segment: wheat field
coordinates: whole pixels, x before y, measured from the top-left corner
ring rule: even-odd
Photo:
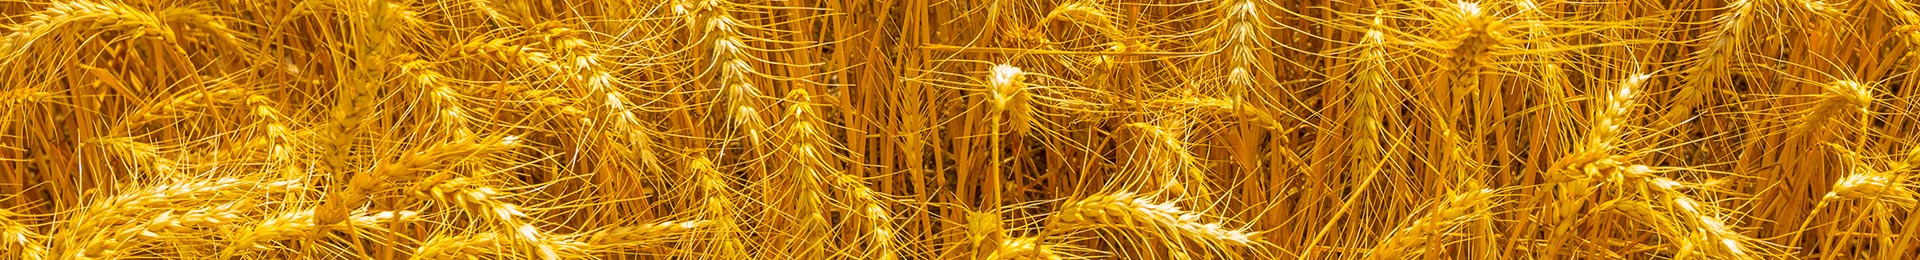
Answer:
[[[0,220],[0,259],[976,259],[1920,259],[1920,186],[1920,3],[1909,0],[643,0],[0,0]]]

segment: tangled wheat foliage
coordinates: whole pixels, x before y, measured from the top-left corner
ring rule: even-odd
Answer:
[[[316,0],[312,1],[0,0],[0,259],[968,259],[1877,259],[1920,259],[1920,46],[1920,4],[1912,0],[1174,0],[650,0]]]

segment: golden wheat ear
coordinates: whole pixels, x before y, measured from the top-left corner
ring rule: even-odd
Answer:
[[[535,258],[550,260],[560,258],[558,249],[544,242],[549,235],[526,221],[527,216],[517,205],[502,201],[497,190],[477,180],[466,178],[455,178],[434,184],[427,192],[438,202],[462,209],[468,214],[492,223],[499,232],[509,234],[517,250],[531,255]]]
[[[711,233],[703,234],[711,237],[710,242],[694,250],[700,250],[699,255],[725,259],[745,259],[761,245],[755,243],[753,234],[743,232],[742,225],[747,222],[740,213],[749,205],[741,205],[736,202],[740,200],[733,184],[735,180],[719,171],[711,160],[702,155],[696,154],[686,157],[686,164],[694,183],[699,189],[699,210],[694,214],[705,221],[709,221],[712,228]]]
[[[304,190],[304,186],[297,182],[271,182],[234,178],[208,178],[204,180],[184,181],[138,188],[136,192],[127,192],[93,200],[84,209],[62,214],[58,217],[68,220],[53,228],[53,242],[49,252],[57,255],[85,258],[111,258],[128,256],[135,249],[169,238],[188,237],[223,224],[257,216],[254,209],[261,197],[288,192]]]
[[[48,258],[48,250],[44,243],[45,237],[30,227],[27,223],[37,223],[33,219],[7,208],[0,208],[0,239],[5,239],[5,246],[0,248],[10,252],[17,252],[22,259],[37,260]]]
[[[1430,241],[1430,238],[1438,234],[1446,233],[1471,219],[1486,216],[1486,205],[1499,203],[1493,200],[1496,191],[1489,189],[1474,189],[1471,185],[1462,190],[1454,191],[1443,200],[1436,202],[1429,212],[1389,236],[1367,254],[1366,259],[1400,259],[1421,254],[1428,251],[1442,251],[1443,247],[1437,245],[1450,244],[1444,241]]]
[[[284,243],[295,241],[315,240],[328,238],[330,232],[346,230],[356,230],[369,233],[392,232],[383,226],[393,222],[403,222],[418,221],[419,213],[415,211],[366,211],[356,212],[346,221],[340,224],[327,226],[315,225],[312,219],[314,213],[310,210],[295,210],[267,217],[251,227],[243,228],[230,237],[231,244],[227,245],[218,255],[225,257],[239,257],[250,251],[271,251],[289,249]]]
[[[1067,203],[1057,212],[1047,218],[1046,234],[1072,235],[1084,230],[1108,228],[1133,231],[1127,234],[1137,235],[1143,241],[1171,244],[1196,243],[1211,248],[1252,247],[1262,243],[1256,233],[1210,220],[1216,218],[1199,212],[1186,211],[1170,202],[1161,202],[1154,196],[1123,192],[1097,195]],[[1191,255],[1206,251],[1178,252]]]
[[[371,194],[384,190],[394,178],[415,178],[417,173],[438,171],[456,161],[473,158],[485,159],[492,153],[507,151],[518,146],[519,137],[508,135],[486,137],[474,136],[457,137],[444,143],[416,147],[404,154],[368,171],[355,173],[348,182],[336,187],[328,193],[324,202],[315,208],[315,225],[330,225],[344,221],[350,212],[360,207]],[[419,185],[429,187],[436,186],[431,183],[424,183]]]

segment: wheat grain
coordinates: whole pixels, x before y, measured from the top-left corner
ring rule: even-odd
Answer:
[[[1831,190],[1825,197],[1830,198],[1857,199],[1874,199],[1902,205],[1904,207],[1912,207],[1916,204],[1915,193],[1906,187],[1897,175],[1863,169],[1868,172],[1858,172],[1849,175],[1834,184]]]
[[[4,106],[10,110],[17,106],[35,103],[45,103],[53,100],[58,95],[36,88],[27,87],[29,88],[16,88],[6,91],[0,93],[0,106]]]
[[[101,144],[128,161],[145,169],[151,178],[174,179],[183,178],[182,165],[177,160],[161,154],[161,147],[151,143],[141,142],[131,137],[115,137],[113,138],[102,138],[91,141]]]
[[[246,97],[246,103],[251,107],[250,114],[258,118],[259,127],[264,128],[264,135],[269,143],[269,162],[281,165],[287,174],[292,174],[293,166],[288,162],[296,156],[292,150],[294,138],[283,114],[275,107],[276,103],[267,97],[258,94]],[[298,176],[282,176],[286,178],[293,178]]]
[[[1213,29],[1220,39],[1225,45],[1220,54],[1226,56],[1227,60],[1226,73],[1230,88],[1246,88],[1253,87],[1254,79],[1252,72],[1259,69],[1254,59],[1255,51],[1260,48],[1264,47],[1260,39],[1267,36],[1262,35],[1262,22],[1258,18],[1262,16],[1261,6],[1255,1],[1221,1],[1220,5],[1216,7],[1221,17]]]
[[[1488,154],[1490,149],[1477,148],[1473,146],[1492,143],[1487,138],[1497,116],[1504,113],[1500,86],[1488,75],[1503,68],[1495,60],[1510,53],[1501,51],[1515,42],[1509,34],[1506,21],[1490,13],[1477,2],[1461,1],[1451,6],[1430,11],[1440,30],[1436,50],[1443,58],[1437,67],[1444,72],[1436,73],[1425,103],[1443,110],[1436,119],[1447,123],[1429,131],[1428,135],[1434,145],[1428,150],[1429,156],[1440,159],[1440,173],[1478,178],[1487,172],[1486,166],[1494,162]]]
[[[533,242],[542,247],[554,249],[570,258],[578,257],[579,252],[658,244],[669,241],[674,237],[686,235],[691,231],[705,227],[709,223],[702,221],[690,221],[676,222],[671,221],[607,228],[579,234],[558,235],[553,238]],[[465,235],[437,236],[427,240],[415,249],[410,259],[439,259],[462,258],[513,253],[529,253],[516,249],[503,248],[514,238],[506,238],[497,233],[477,233]]]
[[[557,72],[565,70],[560,63],[554,61],[554,57],[545,50],[536,47],[531,44],[514,44],[515,38],[506,38],[486,36],[475,36],[449,49],[458,54],[479,56],[483,58],[495,60],[508,61],[515,65],[533,68],[541,68]]]
[[[788,168],[798,175],[787,177],[795,181],[801,195],[797,200],[803,214],[819,214],[825,197],[823,184],[833,184],[847,195],[849,205],[847,211],[864,219],[868,228],[869,259],[897,259],[893,222],[885,202],[881,196],[860,179],[834,167],[829,160],[838,158],[829,145],[834,141],[814,125],[820,120],[807,91],[797,89],[790,92],[786,98],[791,104],[788,109],[789,114],[785,120],[789,123],[785,130],[792,161]],[[825,225],[825,216],[803,215],[802,225]],[[803,226],[800,234],[805,235],[826,228],[823,226]]]
[[[157,19],[183,37],[178,40],[189,45],[195,45],[206,44],[213,48],[228,51],[247,51],[255,47],[242,39],[242,33],[235,30],[228,25],[235,21],[232,17],[210,13],[197,6],[186,5],[169,7],[151,12]],[[218,42],[204,42],[209,38]]]
[[[1821,153],[1817,148],[1831,140],[1850,138],[1859,125],[1867,124],[1869,112],[1865,108],[1873,102],[1870,87],[1853,81],[1842,80],[1820,85],[1823,90],[1805,111],[1799,111],[1786,128],[1790,134],[1785,139],[1768,141],[1790,149],[1770,156],[1778,156],[1758,161],[1742,161],[1749,166],[1766,162],[1780,163],[1780,168],[1759,171],[1773,187],[1756,188],[1754,192],[1764,194],[1763,198],[1780,200],[1778,206],[1756,209],[1754,213],[1760,217],[1779,220],[1761,234],[1776,234],[1781,235],[1798,231],[1788,229],[1798,226],[1803,226],[1819,216],[1810,214],[1808,208],[1819,209],[1827,200],[1822,196],[1830,191],[1824,191],[1842,178],[1842,173],[1849,169],[1836,159],[1829,162],[1828,158],[1841,157],[1841,154]],[[1784,200],[1792,197],[1817,197],[1809,200]],[[1800,241],[1781,241],[1782,244],[1795,245]],[[1843,142],[1832,145],[1849,144]]]
[[[1193,97],[1188,98],[1153,100],[1146,103],[1158,108],[1190,110],[1212,111],[1218,115],[1236,117],[1263,128],[1276,130],[1285,129],[1272,114],[1247,102],[1218,98]]]
[[[467,2],[475,9],[488,18],[498,22],[505,22],[514,21],[498,9],[494,7],[491,0],[468,0]]]
[[[1691,185],[1662,177],[1652,176],[1653,170],[1646,165],[1632,165],[1616,171],[1625,178],[1635,181],[1653,193],[1648,196],[1653,200],[1664,204],[1663,211],[1674,216],[1674,221],[1686,228],[1682,230],[1685,235],[1677,236],[1691,239],[1693,245],[1713,245],[1701,248],[1710,255],[1731,259],[1752,259],[1766,251],[1757,251],[1761,248],[1750,248],[1754,240],[1734,230],[1721,219],[1720,209],[1710,204],[1702,204],[1678,189]]]
[[[185,211],[163,211],[147,220],[101,216],[105,223],[97,223],[103,232],[77,234],[68,241],[58,255],[65,257],[71,257],[79,259],[111,259],[120,257],[133,249],[154,241],[141,238],[158,238],[166,234],[184,234],[193,232],[197,229],[214,227],[221,224],[238,220],[252,206],[242,201],[205,208],[201,208]]]
[[[342,9],[369,18],[351,23],[352,30],[358,32],[350,41],[357,47],[351,54],[357,62],[352,64],[351,70],[335,91],[329,119],[321,131],[319,139],[322,146],[322,171],[333,175],[335,181],[346,180],[357,183],[344,186],[360,186],[358,182],[368,182],[379,179],[372,176],[351,175],[350,159],[363,124],[377,108],[376,101],[383,91],[379,84],[388,78],[392,61],[400,54],[396,42],[411,28],[423,23],[416,20],[404,6],[379,0],[342,0],[329,2]],[[324,224],[337,223],[345,217],[346,210],[340,209],[335,202],[329,201],[326,205],[334,205],[328,210],[320,210],[316,219]],[[349,197],[328,199],[349,199],[340,203],[357,203],[359,199]]]
[[[1846,199],[1869,199],[1876,202],[1883,202],[1892,203],[1905,208],[1912,208],[1916,203],[1916,193],[1904,185],[1905,177],[1888,171],[1876,171],[1869,166],[1861,165],[1855,165],[1852,172],[1834,183],[1826,194],[1822,196],[1808,214],[1808,218],[1818,218],[1821,212],[1836,201]],[[1801,237],[1810,232],[1806,229],[1814,221],[1802,221],[1789,242],[1797,243],[1801,241]]]
[[[1003,246],[1009,237],[999,214],[995,212],[987,212],[967,211],[964,220],[964,241],[967,245],[973,259],[993,259],[994,254],[999,253],[999,247]]]
[[[1641,74],[1632,76],[1622,81],[1617,89],[1605,92],[1605,98],[1595,104],[1589,130],[1575,152],[1558,160],[1548,172],[1557,192],[1556,197],[1560,202],[1547,207],[1547,213],[1554,221],[1549,237],[1552,244],[1567,241],[1582,208],[1586,207],[1588,198],[1595,193],[1594,179],[1604,177],[1605,173],[1618,169],[1627,157],[1613,155],[1613,151],[1627,131],[1638,94],[1651,75]],[[1546,254],[1550,256],[1560,253],[1556,247]]]

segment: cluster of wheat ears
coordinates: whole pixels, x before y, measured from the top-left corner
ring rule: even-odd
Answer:
[[[1533,259],[1912,259],[1920,256],[1920,86],[1920,5],[1910,0],[546,0],[0,0],[0,200],[0,259]]]

